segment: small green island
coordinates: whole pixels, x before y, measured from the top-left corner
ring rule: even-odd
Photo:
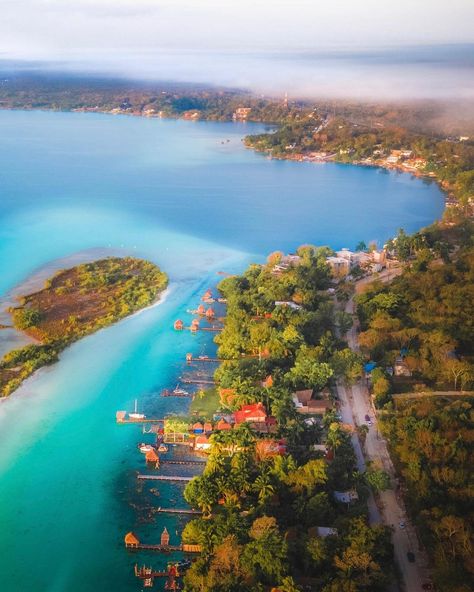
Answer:
[[[9,352],[0,360],[0,397],[6,397],[19,387],[22,382],[39,368],[57,361],[60,352],[73,342],[113,323],[152,304],[168,284],[168,276],[151,262],[131,257],[110,257],[89,263],[85,263],[59,272],[45,282],[43,289],[20,297],[18,307],[10,309],[14,326],[37,342]]]

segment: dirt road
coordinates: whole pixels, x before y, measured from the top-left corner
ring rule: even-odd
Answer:
[[[359,471],[365,470],[366,461],[372,461],[377,466],[384,469],[390,476],[392,488],[380,494],[381,509],[377,508],[373,495],[369,499],[369,518],[371,523],[382,523],[393,528],[392,540],[394,545],[395,558],[399,567],[405,592],[422,592],[422,584],[428,579],[427,563],[426,556],[421,552],[415,531],[408,518],[400,493],[397,478],[389,454],[386,442],[381,435],[378,428],[376,415],[372,406],[365,380],[362,380],[350,388],[338,383],[338,395],[341,402],[341,413],[343,421],[356,426],[369,423],[365,419],[368,415],[371,420],[363,451],[356,435],[352,436]],[[358,352],[357,321],[354,316],[354,325],[346,335],[350,348]],[[346,307],[346,312],[354,314],[354,301],[350,299]],[[408,551],[415,555],[415,562],[410,562],[407,555]],[[393,277],[393,272],[382,277],[382,281],[387,281]]]

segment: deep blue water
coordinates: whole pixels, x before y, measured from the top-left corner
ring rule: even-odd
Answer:
[[[166,523],[176,543],[182,523],[159,516],[154,523],[143,523],[130,501],[136,502],[134,471],[143,470],[143,460],[135,446],[143,437],[137,427],[115,425],[115,410],[131,408],[135,397],[147,414],[162,414],[186,408],[185,402],[156,397],[160,389],[174,384],[182,369],[185,352],[212,353],[211,336],[173,333],[173,320],[195,306],[205,288],[218,282],[217,270],[240,271],[250,260],[261,259],[273,249],[291,250],[301,243],[329,244],[334,247],[353,246],[361,239],[383,241],[402,226],[410,232],[432,221],[441,214],[444,199],[437,187],[403,175],[334,164],[317,165],[272,161],[242,148],[241,136],[259,126],[165,121],[98,115],[0,111],[0,295],[4,295],[34,271],[55,260],[84,250],[101,248],[148,257],[170,274],[170,290],[164,302],[75,344],[63,354],[59,363],[40,372],[0,406],[0,592],[130,592],[141,588],[131,573],[135,560],[158,566],[165,560],[156,556],[128,556],[122,546],[123,535],[132,528],[145,539],[155,542]],[[179,487],[159,487],[159,505],[179,504]]]

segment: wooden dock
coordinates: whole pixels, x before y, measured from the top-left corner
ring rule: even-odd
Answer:
[[[202,515],[202,512],[198,511],[199,510],[187,509],[163,508],[159,507],[161,508],[155,509],[154,508],[154,512],[159,513],[175,514],[194,515]]]
[[[191,481],[194,477],[177,476],[157,475],[150,475],[140,474],[136,477],[141,480],[154,480],[158,481],[179,482],[187,482]]]
[[[196,358],[192,357],[193,358],[187,358],[186,361],[188,364],[196,362],[205,363],[221,363],[227,360],[222,359],[214,358],[207,357],[209,358],[204,358],[200,357]]]
[[[180,381],[185,384],[209,385],[214,385],[216,381],[212,380],[200,379],[180,378]]]
[[[161,396],[163,397],[167,397],[188,398],[193,398],[194,394],[192,393],[185,393],[187,394],[181,393],[175,393],[172,391],[166,389],[161,392]]]
[[[116,423],[119,424],[134,424],[138,425],[143,424],[160,423],[164,423],[166,419],[160,418],[146,418],[142,419],[116,418]]]
[[[169,545],[153,544],[149,544],[139,543],[134,549],[141,550],[149,550],[161,552],[166,552],[183,551],[182,545],[176,546]]]
[[[163,464],[177,465],[190,466],[202,466],[206,464],[206,459],[200,460],[164,460],[160,459],[160,463]]]
[[[187,553],[198,553],[202,551],[199,545],[181,544],[183,545],[173,545],[151,544],[139,543],[133,547],[126,547],[130,550],[148,550],[160,552],[175,552],[175,551]]]

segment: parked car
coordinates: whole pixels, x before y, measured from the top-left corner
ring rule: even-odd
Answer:
[[[366,422],[370,422],[371,420],[370,416],[367,414],[365,416],[365,420]]]
[[[413,552],[409,551],[407,553],[407,558],[409,562],[414,563],[415,561],[415,556]]]
[[[404,529],[406,525],[405,526],[405,522],[401,521],[399,524],[400,529]]]

